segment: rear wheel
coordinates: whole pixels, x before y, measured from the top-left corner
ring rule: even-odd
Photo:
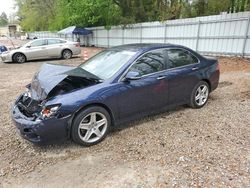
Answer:
[[[78,114],[73,122],[71,134],[73,141],[81,145],[86,146],[91,146],[100,142],[105,138],[109,130],[111,122],[110,116],[108,112],[103,108],[98,106],[94,106],[86,109],[82,111]]]
[[[207,102],[209,94],[209,87],[208,83],[204,81],[200,81],[194,88],[192,92],[191,98],[190,101],[190,106],[193,108],[200,108],[204,106]]]
[[[19,63],[24,63],[26,60],[26,58],[24,54],[20,53],[16,53],[15,55],[14,53],[13,60],[14,62]]]
[[[72,56],[72,52],[71,51],[66,49],[67,50],[63,50],[62,54],[62,58],[65,59],[70,59]]]

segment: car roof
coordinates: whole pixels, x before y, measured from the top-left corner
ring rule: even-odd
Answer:
[[[36,39],[31,40],[33,41],[39,40],[43,40],[56,39],[66,41],[68,41],[66,39],[58,38],[40,38]]]
[[[136,51],[139,51],[150,50],[155,48],[170,47],[179,47],[186,48],[186,47],[179,45],[167,43],[168,44],[160,43],[136,43],[132,44],[128,44],[112,47],[109,49],[114,50],[121,51],[125,50],[138,52]]]
[[[39,38],[37,39],[33,39],[25,44],[25,45],[30,44],[36,41],[41,40],[46,40],[53,39],[57,39],[68,42],[72,42],[64,39],[58,38]]]

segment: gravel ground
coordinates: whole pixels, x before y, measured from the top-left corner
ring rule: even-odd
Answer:
[[[30,62],[23,64],[6,64],[0,63],[0,108],[1,112],[0,141],[0,187],[135,187],[250,187],[250,77],[250,60],[235,58],[219,58],[222,75],[218,89],[211,93],[209,101],[205,107],[199,110],[191,109],[185,106],[179,107],[174,110],[150,117],[133,123],[126,128],[114,131],[101,143],[95,146],[87,148],[76,145],[70,141],[60,144],[41,147],[36,146],[24,140],[17,135],[9,114],[11,104],[17,96],[24,90],[24,86],[30,82],[33,75],[45,61]],[[83,60],[78,57],[70,60],[50,60],[46,62],[78,66]],[[96,53],[99,49],[88,49],[90,56]]]

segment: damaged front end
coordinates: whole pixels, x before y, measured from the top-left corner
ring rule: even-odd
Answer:
[[[67,137],[67,126],[71,116],[63,116],[60,114],[61,104],[54,104],[46,105],[47,102],[54,97],[60,95],[71,92],[78,89],[82,89],[99,83],[101,82],[98,77],[96,77],[90,73],[82,69],[68,66],[64,66],[48,64],[44,64],[41,68],[39,72],[35,75],[31,83],[27,87],[29,90],[20,96],[19,96],[12,108],[12,118],[15,123],[19,133],[25,138],[32,142],[37,143],[46,142],[50,140],[54,140],[58,138],[63,138]]]
[[[48,64],[44,64],[41,68],[39,72],[36,73],[31,83],[28,88],[30,91],[31,98],[35,100],[42,100],[61,94],[77,89],[91,86],[92,85],[100,83],[101,81],[98,77],[90,73],[79,67],[66,66],[60,65]]]
[[[17,132],[24,138],[34,143],[47,143],[56,140],[63,139],[67,138],[67,129],[68,123],[71,117],[72,116],[62,117],[60,118],[53,115],[49,117],[41,116],[44,108],[39,104],[36,105],[35,102],[27,102],[31,99],[26,100],[22,94],[17,100],[11,111],[12,118],[17,128]]]
[[[39,117],[42,110],[42,102],[32,99],[29,92],[27,92],[25,93],[19,97],[15,104],[17,109],[18,108],[23,115],[29,118],[34,120],[38,118]]]

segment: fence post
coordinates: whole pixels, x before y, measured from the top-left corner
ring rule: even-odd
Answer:
[[[124,44],[124,35],[125,29],[126,28],[122,27],[122,44]]]
[[[96,41],[95,39],[96,47],[99,47],[98,40],[98,31],[96,27],[95,32],[95,37]]]
[[[199,40],[200,35],[199,37],[200,34],[200,28],[201,22],[199,19],[198,24],[197,34],[196,41],[196,52],[198,52]]]
[[[109,30],[107,30],[107,39],[108,49],[110,45],[110,43],[109,38],[110,40],[109,35]]]
[[[142,24],[141,22],[140,31],[140,43],[142,43]]]
[[[243,59],[245,55],[245,53],[246,43],[248,39],[248,34],[250,23],[250,16],[249,16],[247,21],[245,33],[243,45],[242,54]]]
[[[167,24],[165,24],[164,37],[164,43],[166,43],[166,39],[167,31]]]

